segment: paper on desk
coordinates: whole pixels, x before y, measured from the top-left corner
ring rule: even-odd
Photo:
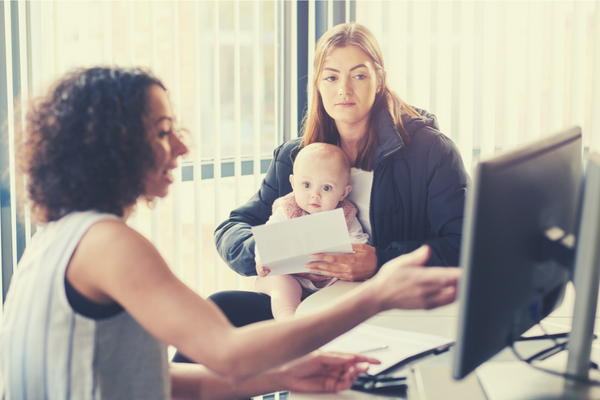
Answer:
[[[435,335],[389,328],[364,323],[340,336],[322,347],[322,350],[350,353],[361,353],[380,360],[382,364],[369,366],[368,374],[375,375],[384,371],[409,358],[430,353],[434,350],[447,347],[454,343],[451,339]]]
[[[334,210],[322,212],[271,224],[252,227],[255,243],[259,252],[262,265],[270,269],[270,275],[279,275],[306,272],[312,272],[303,266],[315,259],[310,259],[311,254],[319,253],[340,254],[352,253],[352,248],[343,211],[340,207]]]

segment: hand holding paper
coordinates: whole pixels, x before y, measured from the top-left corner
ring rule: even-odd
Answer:
[[[334,210],[322,212],[271,224],[252,227],[256,245],[259,252],[262,265],[271,271],[269,275],[276,275],[311,272],[305,265],[315,260],[311,259],[309,255],[318,253],[341,254],[347,254],[353,252],[344,215],[343,210],[338,208]]]

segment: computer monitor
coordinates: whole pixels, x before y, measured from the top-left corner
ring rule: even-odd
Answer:
[[[525,332],[553,311],[561,302],[567,282],[572,278],[572,254],[569,258],[568,241],[578,230],[580,192],[582,171],[582,140],[580,128],[574,127],[481,162],[477,166],[466,206],[460,264],[463,270],[458,297],[460,305],[459,325],[453,369],[453,376],[459,380],[516,340]],[[564,247],[549,240],[554,232],[563,232],[559,237],[566,238]]]

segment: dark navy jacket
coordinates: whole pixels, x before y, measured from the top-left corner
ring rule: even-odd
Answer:
[[[418,118],[403,116],[403,124],[410,136],[411,143],[405,146],[387,110],[380,115],[378,124],[381,137],[375,158],[370,205],[370,217],[372,232],[371,244],[376,248],[379,267],[393,258],[416,249],[423,244],[428,244],[432,250],[428,265],[458,265],[462,233],[464,206],[469,179],[457,148],[449,138],[439,132],[435,116],[424,111],[418,110],[422,116]],[[256,275],[254,257],[254,241],[251,230],[252,226],[265,224],[271,214],[271,208],[274,200],[292,191],[288,176],[293,172],[293,160],[301,138],[284,143],[275,150],[273,159],[259,191],[244,205],[231,212],[230,217],[215,230],[215,239],[218,253],[232,269],[244,276]]]

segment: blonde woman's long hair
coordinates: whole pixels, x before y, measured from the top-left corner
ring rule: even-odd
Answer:
[[[303,137],[300,147],[316,142],[323,142],[338,145],[340,137],[334,120],[326,112],[319,89],[320,80],[326,58],[332,50],[350,45],[357,46],[372,58],[375,67],[378,87],[382,88],[376,95],[371,111],[367,132],[363,137],[358,145],[359,151],[354,167],[369,171],[373,170],[373,163],[379,140],[379,134],[377,117],[382,109],[388,110],[405,144],[410,143],[410,138],[403,126],[401,116],[405,114],[414,117],[421,116],[416,110],[407,104],[395,93],[389,88],[386,78],[383,58],[381,50],[375,36],[364,26],[355,22],[336,25],[325,33],[319,40],[316,47],[313,69],[313,95],[310,108],[303,121],[301,132]]]

